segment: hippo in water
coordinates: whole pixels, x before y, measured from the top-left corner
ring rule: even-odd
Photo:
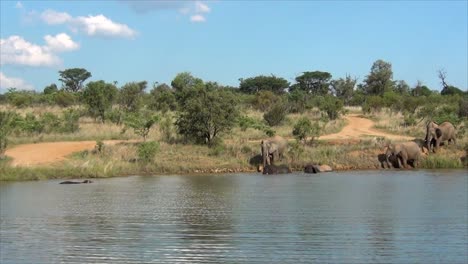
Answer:
[[[83,184],[92,183],[92,181],[90,180],[85,180],[81,182],[73,181],[65,181],[59,183],[61,184]]]

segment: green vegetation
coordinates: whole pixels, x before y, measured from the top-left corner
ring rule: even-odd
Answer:
[[[92,81],[85,83],[92,75],[85,69],[76,68],[60,71],[58,80],[64,85],[60,87],[53,83],[45,87],[43,92],[17,90],[14,86],[0,96],[0,158],[7,147],[16,144],[32,142],[82,140],[95,140],[99,149],[96,153],[82,152],[59,166],[34,168],[11,167],[9,159],[1,159],[0,164],[1,179],[35,179],[49,177],[104,177],[134,173],[159,173],[210,172],[215,168],[222,168],[228,171],[254,170],[256,165],[249,162],[251,158],[259,153],[259,141],[267,136],[280,135],[291,140],[287,160],[297,170],[304,164],[312,162],[327,163],[338,169],[369,168],[380,168],[376,157],[381,151],[380,143],[371,139],[352,144],[333,144],[316,140],[319,135],[338,132],[347,122],[342,117],[344,113],[362,114],[378,123],[376,128],[398,134],[423,138],[425,133],[424,125],[430,120],[437,122],[450,121],[458,128],[459,143],[440,155],[430,155],[421,162],[423,168],[457,168],[466,165],[466,152],[463,147],[468,140],[465,130],[468,118],[468,93],[449,84],[445,71],[438,72],[442,85],[440,93],[419,82],[412,86],[401,80],[394,80],[391,63],[378,59],[372,66],[369,73],[360,84],[356,78],[349,75],[336,79],[327,71],[303,71],[292,84],[282,77],[262,75],[239,79],[239,87],[224,86],[214,82],[207,82],[187,72],[178,73],[170,84],[157,83],[147,92],[147,81],[130,82],[118,87],[116,82]],[[131,143],[115,146],[107,146],[102,143],[106,139],[132,139],[141,143]]]

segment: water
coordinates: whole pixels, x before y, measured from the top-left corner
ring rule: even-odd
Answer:
[[[95,180],[93,184],[71,185],[59,185],[57,180],[34,182],[0,183],[0,263],[259,263],[468,263],[468,177],[465,170],[445,171],[388,171],[346,172],[311,175],[300,173],[277,176],[265,176],[258,174],[238,174],[234,175],[130,177]]]

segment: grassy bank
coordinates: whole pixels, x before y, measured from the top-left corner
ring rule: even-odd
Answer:
[[[259,155],[260,149],[257,142],[238,142],[211,148],[203,146],[161,143],[160,148],[153,161],[148,163],[138,162],[137,157],[137,143],[127,143],[104,147],[100,153],[93,151],[85,151],[73,154],[68,160],[54,166],[34,167],[11,167],[8,160],[0,162],[0,181],[21,180],[33,180],[66,178],[101,178],[130,175],[179,174],[206,173],[255,172],[262,159]],[[326,142],[317,142],[312,145],[305,146],[291,142],[289,153],[282,162],[290,165],[293,170],[301,171],[307,163],[327,164],[338,170],[381,169],[383,149],[381,143],[377,143],[373,140],[362,140],[356,144],[336,144],[332,145]],[[466,153],[462,146],[450,146],[442,149],[437,153],[423,156],[419,168],[427,169],[448,168],[463,168],[463,161],[466,162]]]

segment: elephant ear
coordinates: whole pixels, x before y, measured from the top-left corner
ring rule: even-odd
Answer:
[[[441,137],[442,135],[442,130],[440,128],[436,128],[435,132],[436,130],[436,134],[437,138]]]

